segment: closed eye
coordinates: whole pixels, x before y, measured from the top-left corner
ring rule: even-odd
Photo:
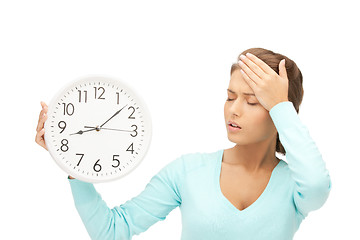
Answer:
[[[257,103],[246,103],[249,105],[257,105]],[[231,99],[229,98],[225,101],[231,101],[235,99]]]

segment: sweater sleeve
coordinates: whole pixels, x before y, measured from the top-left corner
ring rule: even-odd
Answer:
[[[99,193],[95,189],[93,184],[74,179],[68,179],[70,184],[75,206],[88,233],[91,239],[112,240],[123,240],[132,239],[132,235],[137,235],[146,230],[152,225],[160,220],[164,220],[169,212],[181,204],[182,199],[180,194],[179,183],[183,174],[183,170],[182,157],[179,157],[162,168],[156,175],[152,177],[150,181],[139,195],[114,208],[110,209],[104,201]]]
[[[311,137],[307,128],[301,121],[291,101],[287,101],[285,102],[280,102],[271,109],[269,113],[279,134],[279,138],[286,152],[286,158],[294,183],[293,199],[298,215],[302,221],[307,216],[309,212],[320,208],[326,201],[329,195],[331,188],[331,180],[328,171],[317,146]]]

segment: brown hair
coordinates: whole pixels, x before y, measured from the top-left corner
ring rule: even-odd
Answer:
[[[240,61],[240,55],[244,55],[249,52],[258,57],[268,65],[279,75],[279,69],[278,67],[281,60],[285,58],[285,65],[289,82],[288,93],[288,99],[293,105],[297,113],[299,112],[299,107],[302,101],[304,92],[302,84],[303,80],[302,74],[300,70],[294,61],[283,55],[266,49],[260,48],[251,48],[244,51],[239,55],[237,60]],[[276,147],[276,151],[285,155],[286,152],[279,139],[279,134],[277,134]],[[236,69],[240,69],[239,63],[234,63],[231,67],[231,71],[230,76]]]

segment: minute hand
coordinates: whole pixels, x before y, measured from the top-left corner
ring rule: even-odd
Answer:
[[[100,128],[104,125],[110,120],[118,114],[119,114],[119,112],[127,106],[127,103],[124,107],[119,110],[111,117],[105,122],[101,125],[100,124]]]

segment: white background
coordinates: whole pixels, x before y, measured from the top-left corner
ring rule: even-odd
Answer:
[[[223,113],[231,67],[240,52],[250,47],[262,47],[284,54],[295,61],[303,73],[305,93],[299,116],[310,132],[321,152],[331,176],[333,187],[328,200],[322,208],[309,214],[302,223],[294,239],[360,239],[358,179],[360,163],[359,150],[359,59],[358,6],[355,1],[299,1],[295,3],[291,1],[173,1],[75,1],[19,1],[13,0],[0,2],[0,46],[1,112],[2,139],[1,146],[1,193],[0,216],[2,224],[0,234],[0,239],[90,239],[75,208],[67,176],[55,163],[48,152],[35,143],[36,128],[41,107],[39,101],[49,102],[59,89],[73,79],[88,74],[109,74],[130,82],[146,101],[153,119],[153,138],[148,154],[139,167],[123,179],[109,183],[96,185],[97,190],[110,207],[121,204],[140,193],[153,175],[168,163],[184,153],[197,152],[211,152],[234,145],[227,139]],[[181,229],[181,212],[177,207],[167,217],[132,239],[180,239]]]

